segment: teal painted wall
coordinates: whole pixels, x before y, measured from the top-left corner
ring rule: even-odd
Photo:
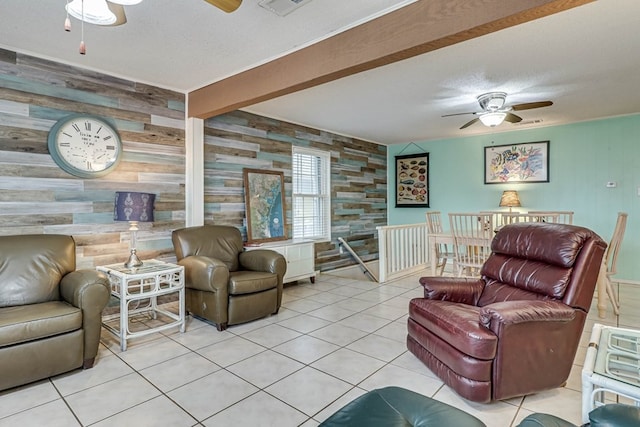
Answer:
[[[441,211],[447,225],[446,215],[451,212],[474,212],[482,210],[502,210],[498,206],[502,190],[517,189],[523,207],[519,210],[570,210],[575,212],[574,224],[585,226],[592,229],[608,242],[611,236],[618,212],[627,212],[629,216],[619,258],[617,279],[640,281],[640,246],[636,238],[640,231],[640,197],[638,193],[640,186],[640,115],[629,116],[565,125],[461,138],[388,146],[388,175],[389,225],[417,223],[424,221],[427,208],[395,208],[395,155],[418,154],[421,149],[429,153],[430,170],[429,175],[430,205],[428,209]],[[550,140],[549,183],[503,184],[484,185],[484,146]],[[606,188],[607,181],[616,181],[617,188]]]

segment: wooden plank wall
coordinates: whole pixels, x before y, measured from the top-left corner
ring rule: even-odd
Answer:
[[[77,242],[78,268],[91,268],[97,265],[126,261],[129,248],[128,223],[113,221],[113,207],[115,191],[142,191],[156,194],[155,223],[141,223],[138,238],[138,252],[141,258],[175,259],[170,237],[171,230],[185,225],[184,162],[185,95],[175,92],[0,49],[0,235],[42,233],[71,234]],[[47,150],[47,133],[57,120],[71,113],[90,113],[104,117],[116,125],[123,142],[124,157],[114,172],[100,179],[81,179],[65,173],[53,161]]]
[[[323,271],[356,264],[346,251],[341,255],[337,243],[337,237],[343,237],[364,261],[378,259],[378,245],[376,227],[387,224],[387,211],[386,146],[350,138],[240,111],[237,111],[205,120],[204,168],[205,172],[205,223],[233,225],[246,232],[242,168],[249,168],[282,171],[285,177],[285,193],[287,236],[291,237],[291,173],[292,145],[331,151],[331,176],[332,242],[316,244],[316,269]]]

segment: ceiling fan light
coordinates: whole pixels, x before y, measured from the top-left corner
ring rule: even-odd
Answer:
[[[504,120],[506,116],[506,112],[488,112],[490,113],[481,114],[479,117],[480,121],[487,127],[494,127],[500,125]]]
[[[74,0],[66,6],[66,9],[69,14],[75,18],[91,24],[100,25],[112,25],[116,20],[116,16],[109,8],[105,0],[84,0],[84,15],[82,11],[83,7],[83,0]]]

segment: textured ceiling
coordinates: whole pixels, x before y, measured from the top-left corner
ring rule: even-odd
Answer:
[[[456,137],[568,123],[640,112],[640,35],[640,0],[600,0],[589,4],[410,59],[248,107],[248,111],[346,135],[387,144]],[[263,63],[411,2],[392,0],[313,0],[286,17],[280,17],[258,6],[258,0],[245,0],[236,12],[227,14],[200,0],[146,0],[139,5],[126,7],[128,22],[120,27],[99,27],[85,25],[86,57],[77,53],[80,36],[80,23],[74,20],[71,34],[63,31],[65,0],[47,1],[3,0],[0,4],[0,47],[14,50],[166,88],[187,92]],[[457,129],[474,116],[440,117],[445,114],[478,110],[476,95],[495,90],[508,92],[507,104],[547,100],[555,102],[551,107],[518,112],[524,119],[521,124],[506,123],[496,128],[487,128],[478,123],[464,130]]]

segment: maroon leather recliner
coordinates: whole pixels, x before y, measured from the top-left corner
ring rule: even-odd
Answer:
[[[407,348],[422,361],[445,383],[463,397],[476,402],[486,402],[520,396],[561,386],[568,378],[592,299],[606,244],[597,234],[585,228],[571,225],[542,223],[521,223],[504,226],[496,235],[491,245],[492,253],[480,272],[481,278],[424,277],[419,280],[424,288],[424,298],[415,298],[409,303]]]

